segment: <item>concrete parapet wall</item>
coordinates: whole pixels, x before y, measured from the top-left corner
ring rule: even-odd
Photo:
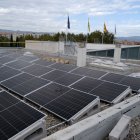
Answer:
[[[111,131],[117,123],[122,116],[122,115],[126,114],[129,115],[130,113],[131,117],[135,117],[139,115],[140,113],[140,109],[139,111],[140,105],[140,98],[137,94],[136,96],[132,97],[126,101],[124,101],[109,108],[97,114],[90,117],[75,124],[63,130],[61,130],[48,137],[47,137],[42,140],[103,140]],[[135,113],[133,114],[133,116],[131,112]]]
[[[101,44],[91,43],[87,43],[86,47],[88,52],[93,51],[100,51],[105,50],[114,49],[115,48],[115,44]],[[121,45],[121,48],[128,48],[135,47],[139,47],[140,45]]]
[[[63,52],[64,50],[64,43],[63,42],[59,42],[47,41],[36,41],[29,40],[25,41],[25,48],[30,50],[34,50],[46,52],[53,53]]]
[[[88,51],[89,50],[93,50],[91,51],[96,50],[100,50],[113,49],[115,48],[115,45],[113,44],[97,44],[91,43],[87,43],[86,47]]]

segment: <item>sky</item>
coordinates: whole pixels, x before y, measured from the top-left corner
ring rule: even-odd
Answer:
[[[116,24],[117,36],[140,36],[140,0],[0,0],[0,29],[20,30],[24,31],[43,32],[57,32],[66,31],[67,23],[67,16],[69,12],[71,29],[68,31],[75,33],[87,33],[88,29],[88,18],[89,16],[91,32],[98,30],[103,31],[104,21],[106,25],[108,30],[114,34],[115,26]]]

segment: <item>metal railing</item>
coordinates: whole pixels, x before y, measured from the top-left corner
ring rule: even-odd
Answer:
[[[68,37],[67,39],[67,43],[65,40],[65,46],[64,44],[65,48],[64,51],[65,49],[65,54],[68,55],[76,55],[77,54],[77,50],[78,44],[74,38],[72,37]]]
[[[25,47],[25,42],[0,42],[0,47]]]

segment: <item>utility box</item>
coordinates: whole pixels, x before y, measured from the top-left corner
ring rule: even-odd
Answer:
[[[117,124],[114,128],[109,135],[109,140],[124,140],[127,136],[129,132],[130,128],[131,117],[124,115],[123,115]]]

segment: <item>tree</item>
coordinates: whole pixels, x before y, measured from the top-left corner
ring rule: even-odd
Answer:
[[[102,32],[98,30],[96,31],[95,31],[90,34],[89,34],[88,38],[88,42],[91,43],[101,43],[102,41]]]
[[[109,32],[105,32],[107,33],[104,33],[103,39],[103,43],[108,44],[113,44],[114,40],[114,34]]]
[[[1,36],[0,37],[0,47],[9,47],[10,44],[6,43],[2,43],[5,42],[10,42],[10,41],[7,37]]]
[[[16,47],[19,47],[19,42],[18,44],[19,40],[18,35],[16,38]]]
[[[10,47],[13,47],[13,35],[11,33],[10,40]]]

